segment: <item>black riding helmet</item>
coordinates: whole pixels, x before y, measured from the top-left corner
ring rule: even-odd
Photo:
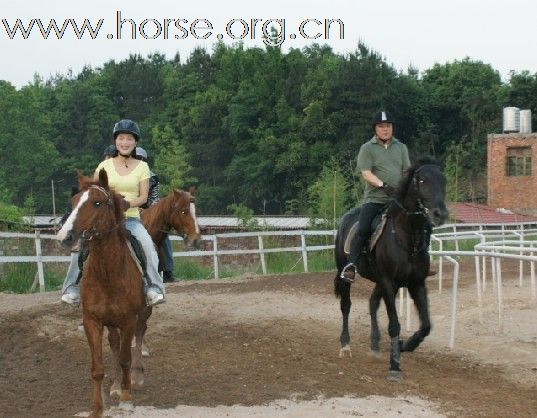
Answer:
[[[394,124],[395,123],[391,113],[390,113],[386,111],[378,111],[373,117],[372,122],[372,126],[375,130],[375,126],[380,123],[390,123]]]
[[[114,139],[121,133],[129,133],[133,135],[136,141],[138,141],[140,137],[140,130],[138,126],[134,121],[127,119],[122,119],[114,125],[113,131],[113,135]]]

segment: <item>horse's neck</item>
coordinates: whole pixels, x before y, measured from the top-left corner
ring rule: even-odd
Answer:
[[[416,213],[421,211],[418,205],[418,197],[410,190],[405,196],[401,204],[402,208],[396,205],[396,213],[394,216],[396,223],[401,226],[402,231],[407,232],[410,238],[413,232],[423,229],[426,220],[422,214]]]
[[[146,210],[148,212],[143,220],[144,225],[154,242],[158,244],[161,240],[166,231],[170,229],[168,225],[168,217],[167,212],[168,208],[167,203],[164,198]]]
[[[95,239],[88,241],[89,256],[97,260],[92,265],[94,269],[101,271],[112,272],[124,269],[125,257],[130,257],[130,253],[125,238],[120,236],[120,234],[113,231],[107,239]]]

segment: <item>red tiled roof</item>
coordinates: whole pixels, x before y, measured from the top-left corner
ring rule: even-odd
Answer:
[[[504,209],[496,209],[496,208],[481,204],[467,203],[453,203],[449,205],[450,216],[455,222],[466,223],[480,223],[484,224],[489,223],[500,223],[523,222],[532,222],[537,221],[537,217],[514,213],[510,213]]]

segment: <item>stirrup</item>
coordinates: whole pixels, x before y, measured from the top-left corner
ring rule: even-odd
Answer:
[[[348,263],[342,270],[340,274],[340,278],[345,281],[352,284],[355,280],[355,276],[357,271],[357,266],[353,263]]]

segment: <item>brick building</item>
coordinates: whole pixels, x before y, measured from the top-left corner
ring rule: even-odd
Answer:
[[[488,166],[487,170],[488,196],[488,206],[499,208],[507,208],[520,213],[537,214],[537,133],[511,133],[507,134],[488,134]]]

